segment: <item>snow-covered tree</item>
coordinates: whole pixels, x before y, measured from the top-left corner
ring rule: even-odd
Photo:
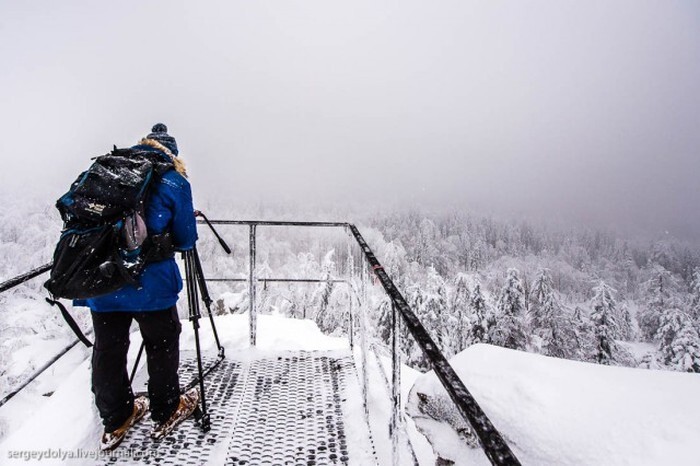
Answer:
[[[288,296],[285,298],[291,303],[288,309],[289,315],[294,318],[311,318],[316,315],[315,308],[315,302],[316,289],[309,286],[294,284],[288,285]],[[304,278],[316,277],[319,276],[320,266],[318,259],[312,253],[301,253],[297,255],[297,264],[295,274],[289,274],[293,277]]]
[[[484,243],[480,238],[474,244],[470,252],[469,259],[469,269],[474,271],[478,271],[482,265],[484,261],[484,251],[486,247]]]
[[[596,343],[593,324],[590,318],[590,314],[580,306],[576,306],[571,315],[572,322],[580,345],[580,349],[579,354],[574,358],[583,361],[594,361],[593,356],[595,353],[595,349]]]
[[[570,316],[564,308],[559,307],[551,319],[548,327],[542,334],[542,346],[543,354],[554,357],[569,359],[579,359],[583,348],[581,338],[577,332]]]
[[[323,279],[326,280],[317,290],[313,299],[317,304],[317,310],[315,316],[315,320],[321,330],[328,333],[332,332],[335,328],[342,328],[345,324],[342,319],[344,314],[340,312],[332,305],[331,299],[336,285],[332,281],[335,268],[334,255],[334,250],[330,250],[325,256],[322,264],[323,274]]]
[[[692,277],[690,289],[690,293],[689,314],[691,318],[695,320],[696,323],[700,324],[700,268],[695,268],[693,272]]]
[[[459,273],[455,280],[454,290],[450,295],[450,302],[448,314],[456,319],[456,323],[453,327],[447,328],[454,345],[454,351],[458,352],[466,348],[470,323],[469,319],[470,315],[470,290],[468,284],[468,276]]]
[[[428,268],[428,276],[425,290],[425,294],[420,313],[421,319],[424,325],[438,346],[448,357],[454,354],[454,347],[456,346],[451,340],[451,334],[447,330],[448,327],[454,327],[458,321],[452,316],[448,315],[447,310],[447,292],[445,282],[433,267]]]
[[[414,245],[415,260],[422,265],[435,265],[436,261],[439,261],[439,253],[437,247],[438,244],[439,230],[433,221],[426,218],[421,221],[417,229],[416,233]]]
[[[664,313],[670,301],[672,286],[675,282],[670,272],[659,265],[654,265],[649,271],[650,278],[645,282],[643,286],[645,297],[645,303],[639,316],[639,325],[643,335],[649,341],[654,339],[658,331],[661,317]]]
[[[595,295],[592,301],[592,306],[593,310],[591,318],[595,340],[595,347],[593,357],[595,361],[601,364],[609,364],[614,361],[618,348],[615,340],[619,335],[619,327],[616,321],[616,302],[613,296],[615,290],[610,287],[602,280],[597,287],[593,290]]]
[[[554,307],[557,306],[555,295],[552,283],[551,275],[547,269],[542,269],[539,273],[532,286],[530,297],[532,301],[529,312],[530,316],[530,323],[531,327],[536,334],[538,330],[549,327],[549,320],[554,312]]]
[[[489,330],[494,323],[492,313],[489,308],[485,297],[482,291],[481,283],[478,277],[474,277],[472,289],[469,302],[469,306],[471,311],[469,329],[466,342],[467,346],[477,343],[490,343]]]
[[[679,371],[700,373],[700,336],[695,328],[689,320],[684,323],[673,342],[673,357],[670,362],[671,367]]]
[[[558,295],[553,288],[550,272],[544,268],[538,275],[532,287],[531,297],[532,303],[530,309],[530,325],[533,334],[541,338],[541,349],[543,354],[555,357],[571,359],[577,357],[581,350],[581,344],[572,315],[562,306]]]
[[[672,369],[687,372],[700,372],[700,337],[689,316],[678,308],[670,308],[661,317],[657,337],[659,341],[659,352],[663,363]]]
[[[411,334],[406,325],[401,325],[401,331],[400,346],[405,359],[406,364],[414,368],[427,370],[429,365],[422,351]],[[426,297],[420,286],[414,284],[408,287],[406,291],[406,298],[409,305],[412,310],[425,326],[425,323],[420,311],[423,307]]]
[[[524,350],[528,343],[528,335],[526,331],[525,314],[524,293],[517,269],[512,268],[507,271],[506,281],[501,290],[497,306],[496,322],[490,333],[491,343],[508,348],[515,349]]]
[[[381,301],[377,311],[379,316],[377,322],[376,334],[381,341],[387,346],[391,344],[392,320],[392,312],[391,300],[387,297]]]
[[[630,341],[634,339],[634,326],[631,315],[628,308],[627,304],[623,302],[619,305],[617,319],[619,327],[620,338],[626,341]]]
[[[381,261],[384,269],[397,287],[402,288],[406,276],[405,272],[407,267],[406,256],[406,252],[402,245],[397,241],[390,241],[385,245]]]

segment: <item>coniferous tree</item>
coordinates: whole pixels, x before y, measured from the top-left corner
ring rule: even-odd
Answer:
[[[673,279],[669,271],[658,265],[654,265],[651,270],[651,278],[643,285],[646,301],[639,317],[639,325],[644,337],[649,341],[654,339],[659,329],[661,317],[664,313],[671,297],[671,287]]]
[[[382,259],[382,265],[389,276],[397,287],[401,288],[405,278],[406,260],[406,250],[396,241],[391,241],[384,247],[384,255]]]
[[[470,292],[467,281],[467,277],[460,273],[456,279],[454,291],[451,296],[451,300],[449,315],[454,316],[457,322],[456,325],[448,330],[451,335],[451,339],[455,346],[455,352],[459,352],[468,346],[468,337],[470,329]]]
[[[330,333],[336,328],[341,327],[340,316],[335,313],[331,308],[331,300],[335,285],[332,281],[332,270],[334,265],[330,258],[332,252],[326,256],[326,262],[324,265],[324,280],[326,280],[320,287],[315,298],[318,303],[317,311],[315,315],[315,320],[320,329],[325,332]]]
[[[437,345],[448,357],[454,354],[454,345],[451,340],[450,335],[447,329],[454,326],[457,323],[455,318],[447,314],[447,294],[445,282],[433,267],[429,268],[424,300],[421,309],[422,320]]]
[[[271,307],[272,294],[267,282],[263,282],[262,286],[258,286],[256,292],[256,308],[258,313],[268,313]],[[217,300],[216,308],[214,312],[219,315],[242,312],[249,312],[249,299],[248,288],[246,287],[244,292],[245,298],[241,300],[236,307],[227,307],[221,299]],[[267,260],[257,266],[257,276],[261,278],[272,276],[271,269]]]
[[[635,291],[636,284],[637,282],[638,268],[631,253],[626,245],[625,246],[624,255],[622,261],[622,265],[624,272],[624,283],[625,289],[629,294]]]
[[[524,292],[517,269],[512,268],[507,271],[506,281],[501,290],[497,306],[496,324],[491,330],[490,335],[492,343],[506,348],[524,350],[528,343],[528,336],[526,332],[525,317]]]
[[[593,356],[595,352],[594,348],[596,343],[593,328],[593,324],[588,313],[580,306],[576,306],[572,314],[572,323],[575,329],[580,347],[579,354],[574,358],[584,361],[593,361]]]
[[[690,290],[690,295],[689,312],[690,316],[696,323],[696,324],[700,325],[700,268],[695,268],[692,275]]]
[[[532,332],[542,339],[542,353],[549,356],[568,359],[577,357],[581,350],[581,343],[573,318],[567,310],[561,305],[560,300],[552,285],[551,275],[548,270],[542,269],[538,275],[533,285],[531,294],[532,302],[530,310],[530,320]]]
[[[305,319],[315,317],[315,312],[316,290],[310,292],[308,286],[296,286],[290,287],[292,298],[289,300],[293,302],[292,310],[292,317]],[[309,253],[301,253],[296,256],[299,262],[298,269],[299,278],[314,277],[319,275],[319,264],[313,254]]]
[[[659,352],[663,363],[672,369],[687,372],[700,372],[700,338],[689,316],[675,306],[666,311],[661,317],[657,337],[659,341]]]
[[[688,319],[681,328],[673,342],[673,351],[674,355],[670,363],[674,369],[679,371],[700,373],[700,336],[697,330]]]
[[[535,280],[532,286],[532,290],[530,296],[532,300],[530,311],[530,323],[531,327],[535,333],[548,327],[556,305],[551,276],[547,269],[542,269]]]
[[[494,323],[492,319],[492,314],[488,307],[486,299],[482,291],[480,281],[478,277],[474,277],[473,285],[469,303],[471,311],[469,330],[467,337],[467,346],[478,343],[491,343],[489,332]]]
[[[380,340],[387,346],[391,344],[392,320],[392,315],[391,300],[387,298],[381,301],[378,310],[379,317],[377,323],[376,333]]]
[[[411,334],[406,325],[401,325],[401,331],[400,346],[405,358],[406,364],[417,369],[427,369],[429,365],[422,351]],[[419,286],[413,285],[407,288],[406,293],[406,298],[410,307],[420,320],[425,324],[424,320],[421,313],[425,299],[425,295]]]
[[[475,272],[479,270],[482,265],[484,261],[484,252],[485,246],[484,242],[479,238],[474,244],[469,257],[469,269]]]
[[[617,320],[619,325],[620,337],[622,340],[629,341],[633,340],[634,336],[634,329],[631,315],[628,308],[627,304],[623,302],[619,307],[618,312],[618,316]]]
[[[554,357],[566,359],[576,359],[580,358],[583,346],[581,338],[577,332],[570,316],[563,307],[557,307],[550,321],[549,328],[546,329],[542,336],[543,340],[543,354]]]
[[[613,296],[614,290],[602,280],[594,290],[595,295],[592,301],[593,313],[592,311],[591,318],[595,340],[595,345],[593,357],[595,361],[601,364],[609,364],[614,361],[618,350],[615,340],[619,335],[619,329],[616,319],[616,303]]]
[[[681,310],[674,306],[665,311],[661,316],[659,320],[660,324],[656,335],[655,336],[659,343],[659,350],[663,364],[667,364],[673,359],[673,342],[684,324],[687,317]]]

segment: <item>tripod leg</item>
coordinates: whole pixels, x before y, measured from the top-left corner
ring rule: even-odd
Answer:
[[[204,377],[199,336],[199,319],[201,316],[199,308],[199,299],[197,289],[197,283],[195,265],[195,254],[194,249],[184,252],[185,267],[185,271],[187,279],[187,287],[189,310],[189,319],[192,323],[194,332],[198,371],[201,400],[202,414],[200,419],[201,427],[204,432],[210,430],[210,421],[206,406],[206,401],[204,385]]]
[[[130,380],[129,378],[130,385],[133,385],[133,381],[145,347],[145,343],[143,340],[139,350],[130,375]]]
[[[224,349],[221,345],[211,309],[212,300],[209,294],[197,249],[196,246],[193,250],[194,263],[194,267],[197,280],[202,297],[202,299],[207,309],[208,314],[214,336],[217,346],[219,357],[224,357]]]

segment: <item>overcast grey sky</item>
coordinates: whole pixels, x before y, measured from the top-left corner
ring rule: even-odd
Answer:
[[[700,184],[700,2],[692,1],[338,1],[15,1],[1,0],[0,5],[0,150],[3,163],[0,180],[4,189],[23,189],[57,197],[94,155],[136,142],[156,121],[165,121],[189,164],[196,200],[220,195],[232,200],[321,200],[342,204],[351,200],[372,203],[382,199],[427,205],[452,204],[496,211],[533,213],[592,221],[697,229]]]

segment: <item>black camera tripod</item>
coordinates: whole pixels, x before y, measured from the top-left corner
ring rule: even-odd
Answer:
[[[197,362],[198,376],[184,387],[183,393],[199,383],[201,407],[197,407],[194,413],[195,418],[204,432],[209,431],[211,426],[206,401],[204,383],[204,378],[219,365],[225,356],[225,351],[220,342],[211,309],[212,300],[208,291],[199,256],[196,247],[181,253],[184,263],[188,302],[188,320],[192,322],[195,339],[195,345]],[[218,352],[216,360],[208,368],[203,368],[199,335],[199,320],[202,316],[200,311],[199,298],[200,293],[207,310]],[[230,249],[204,214],[199,211],[195,211],[195,215],[203,218],[212,231],[227,254],[231,253]],[[142,342],[130,376],[130,383],[132,383],[146,344]]]

